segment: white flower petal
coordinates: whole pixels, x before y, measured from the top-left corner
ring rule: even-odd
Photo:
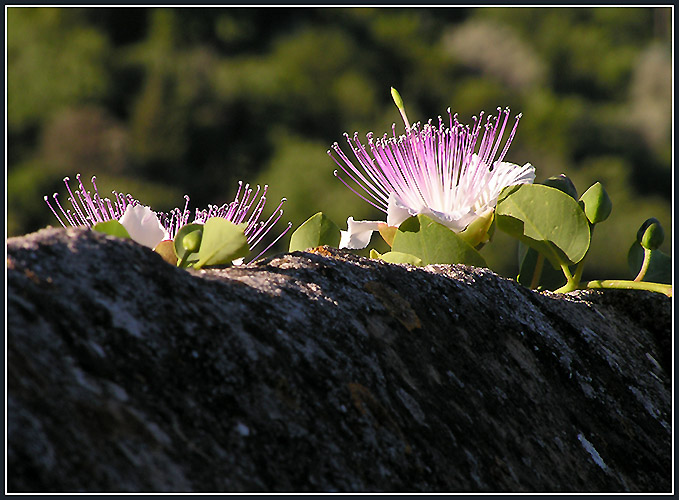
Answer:
[[[379,224],[384,224],[383,222],[375,221],[356,221],[350,216],[347,221],[348,231],[340,231],[341,235],[340,244],[339,248],[356,249],[361,249],[366,247],[369,243],[373,232],[379,229]]]
[[[396,196],[393,192],[389,194],[387,214],[387,225],[397,227],[412,215],[409,210]]]
[[[148,206],[136,205],[128,205],[123,215],[119,221],[125,228],[133,240],[150,248],[154,248],[162,241],[167,238],[167,233],[161,224],[156,214]]]
[[[528,184],[533,183],[535,176],[535,169],[529,162],[522,167],[516,164],[504,162],[500,162],[495,164],[494,168],[487,181],[485,192],[479,197],[475,208],[477,212],[482,211],[489,207],[495,207],[500,193],[504,187],[521,184]]]
[[[477,218],[476,214],[468,210],[464,213],[460,212],[445,213],[432,210],[428,213],[424,213],[436,221],[444,225],[454,231],[457,232],[463,231],[471,222]]]

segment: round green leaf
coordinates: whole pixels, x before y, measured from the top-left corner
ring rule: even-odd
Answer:
[[[470,245],[450,229],[424,215],[419,215],[408,219],[401,224],[394,238],[392,248],[393,252],[413,255],[421,259],[422,265],[437,264],[455,264],[459,263],[481,267],[485,267],[486,263],[483,257]]]
[[[115,220],[111,220],[104,222],[100,222],[94,225],[93,228],[95,230],[109,235],[124,238],[131,238],[128,232],[125,228],[119,221]]]
[[[326,245],[337,248],[340,242],[340,229],[335,223],[321,212],[319,212],[311,217],[300,226],[291,236],[289,247],[289,252],[298,251],[302,251],[324,245]]]
[[[559,269],[562,264],[569,265],[579,262],[586,254],[590,244],[590,232],[589,223],[579,204],[570,196],[557,189],[542,185],[524,184],[506,188],[501,192],[496,209],[497,224],[499,229],[518,239],[528,246],[545,255],[555,269]]]
[[[575,186],[571,180],[565,174],[561,173],[561,174],[554,176],[550,177],[543,182],[543,185],[555,188],[567,194],[573,198],[577,200],[577,190]]]
[[[248,243],[242,227],[237,226],[231,222],[221,217],[214,217],[207,220],[204,225],[202,240],[200,246],[198,253],[199,261],[193,266],[196,270],[208,265],[230,264],[232,261],[245,256],[249,253]]]

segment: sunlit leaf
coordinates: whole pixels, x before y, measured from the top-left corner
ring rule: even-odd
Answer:
[[[396,252],[413,255],[422,260],[422,265],[435,264],[453,264],[460,263],[482,267],[486,266],[484,258],[470,245],[448,228],[436,222],[424,215],[419,215],[408,219],[401,224],[394,238],[392,249]]]
[[[204,225],[202,239],[198,253],[199,260],[194,266],[195,269],[199,269],[207,265],[229,264],[236,259],[246,256],[249,252],[248,243],[242,228],[223,218],[219,217],[214,217],[207,220]]]
[[[528,246],[545,255],[555,269],[560,268],[561,264],[571,264],[579,262],[586,255],[590,242],[590,232],[589,223],[579,204],[570,196],[555,188],[535,184],[525,185],[506,187],[500,195],[496,210],[497,224],[499,229],[518,239]]]
[[[109,235],[124,238],[131,238],[128,232],[122,224],[116,220],[110,220],[105,222],[100,222],[94,225],[93,228],[95,230]]]
[[[311,217],[300,226],[291,236],[289,247],[289,252],[298,251],[302,251],[324,245],[326,245],[337,248],[340,242],[340,229],[335,223],[321,212],[319,212]]]
[[[384,261],[389,263],[400,264],[411,264],[417,266],[421,266],[423,261],[419,258],[413,255],[400,252],[395,252],[391,251],[383,254],[379,254],[376,250],[372,249],[370,252],[370,258],[375,259],[380,259]]]

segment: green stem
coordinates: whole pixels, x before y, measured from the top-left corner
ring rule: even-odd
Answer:
[[[640,282],[645,275],[648,269],[650,263],[651,257],[651,250],[644,248],[644,259],[640,270],[638,274],[634,279],[635,282]]]
[[[571,273],[569,268],[567,264],[562,263],[561,266],[562,271],[567,279],[567,283],[563,286],[555,291],[557,293],[566,293],[575,290],[579,287],[579,281],[577,281]]]
[[[530,286],[531,289],[537,289],[541,275],[543,268],[545,256],[541,253],[539,253],[537,258],[533,276]]]
[[[580,283],[584,267],[584,257],[578,264],[576,268],[575,272],[573,276],[573,280],[576,284]]]
[[[585,288],[590,289],[633,289],[644,290],[662,293],[670,297],[672,296],[672,285],[658,283],[638,281],[620,280],[596,280],[586,283]]]
[[[182,258],[178,261],[177,266],[178,267],[182,268],[185,267],[185,262],[188,256],[189,252],[186,252]]]
[[[591,248],[590,246],[585,254],[578,264],[575,271],[573,278],[577,286],[579,286],[582,276],[584,268],[584,263],[586,258]],[[597,225],[590,223],[590,242],[593,235],[594,229]]]

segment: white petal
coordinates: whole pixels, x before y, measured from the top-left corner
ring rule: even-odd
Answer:
[[[495,207],[499,194],[505,187],[520,184],[532,184],[535,178],[535,169],[529,162],[522,167],[512,163],[503,162],[496,163],[487,185],[485,196],[482,197],[485,203],[477,204],[475,208],[477,212],[485,210],[486,207]]]
[[[148,206],[136,205],[128,205],[123,215],[119,221],[125,228],[133,240],[150,248],[154,248],[162,241],[168,238],[168,234],[161,224],[156,214]]]
[[[424,214],[429,216],[436,221],[444,225],[454,231],[457,232],[463,231],[477,216],[469,210],[467,211],[463,213],[459,211],[452,213],[444,213],[436,211],[430,211]]]
[[[415,213],[411,213],[408,207],[405,206],[396,196],[392,191],[389,196],[388,202],[387,219],[387,225],[397,227],[412,215],[416,215]]]
[[[356,249],[361,249],[366,247],[369,243],[373,232],[379,229],[379,224],[383,224],[383,222],[375,221],[356,221],[350,216],[347,221],[348,231],[341,231],[341,238],[339,248]]]
[[[516,164],[505,162],[500,162],[495,165],[495,169],[498,169],[498,174],[501,174],[504,183],[503,187],[518,184],[533,183],[535,178],[535,168],[531,163],[527,163],[522,167]]]

